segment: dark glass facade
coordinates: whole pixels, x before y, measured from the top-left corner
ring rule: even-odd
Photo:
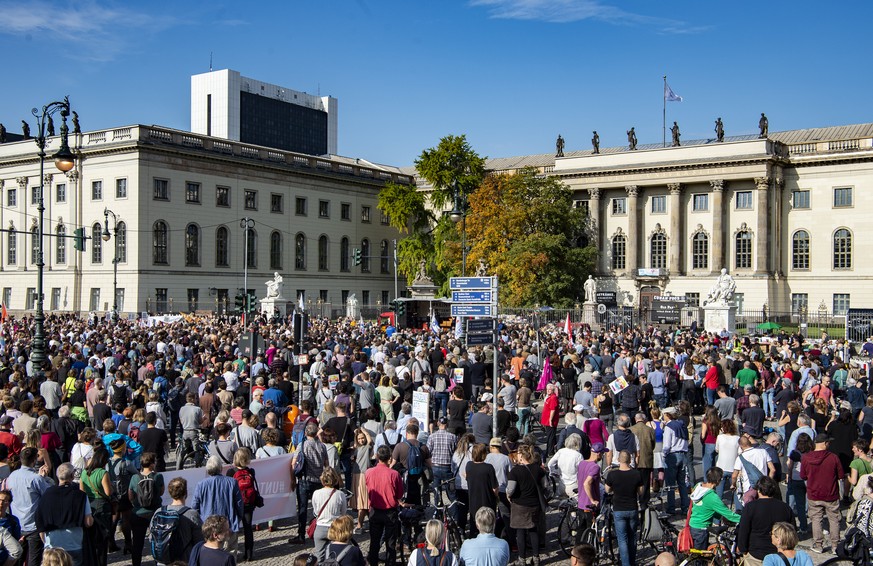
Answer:
[[[315,155],[322,155],[328,153],[328,113],[246,92],[240,92],[240,141],[273,148]]]

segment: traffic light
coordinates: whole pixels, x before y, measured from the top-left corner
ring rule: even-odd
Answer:
[[[82,252],[86,251],[85,228],[79,228],[74,230],[74,249],[77,251]]]
[[[355,248],[353,251],[353,265],[357,266],[361,264],[362,262],[362,253],[360,248]]]
[[[235,296],[235,302],[236,312],[241,313],[245,312],[246,308],[246,300],[247,296],[242,292],[238,292]]]
[[[396,301],[391,301],[390,306],[390,311],[392,312],[396,312],[397,310],[397,306],[398,302],[395,300]]]
[[[397,312],[398,316],[404,316],[406,311],[406,306],[404,302],[398,301],[397,302]]]
[[[251,313],[256,310],[257,298],[256,294],[253,292],[246,294],[247,303],[246,304],[246,312]]]

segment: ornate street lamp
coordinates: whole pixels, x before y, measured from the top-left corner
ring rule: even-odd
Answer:
[[[56,168],[65,174],[75,166],[75,158],[68,145],[68,133],[67,118],[70,113],[70,105],[67,97],[62,101],[56,101],[43,106],[41,111],[36,108],[32,108],[32,114],[37,120],[37,135],[34,141],[39,149],[39,161],[40,165],[38,211],[39,215],[38,226],[39,233],[37,255],[37,293],[36,310],[34,318],[34,329],[30,359],[36,376],[41,377],[46,359],[44,324],[45,316],[43,308],[44,292],[44,255],[43,251],[44,229],[44,206],[46,139],[47,126],[53,115],[59,112],[62,119],[62,124],[60,130],[60,148],[53,156]]]
[[[462,276],[466,277],[466,256],[467,252],[466,243],[466,208],[465,203],[462,203],[462,197],[458,187],[457,180],[453,180],[452,184],[453,188],[453,197],[454,203],[453,210],[449,214],[450,219],[456,224],[462,221]]]
[[[115,237],[114,255],[112,260],[113,266],[113,304],[111,317],[113,321],[118,321],[117,288],[117,275],[119,259],[118,254],[118,219],[116,213],[105,207],[104,212],[105,221],[103,230],[101,237],[104,242],[108,242],[112,236],[111,235],[108,228],[109,216],[111,215],[113,219],[114,225],[113,233]]]

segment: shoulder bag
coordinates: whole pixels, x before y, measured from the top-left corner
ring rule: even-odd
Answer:
[[[320,516],[330,501],[337,490],[334,488],[325,502],[320,509],[315,517],[310,523],[307,527],[306,534],[308,538],[313,539],[315,531],[317,527],[317,521]]]
[[[688,553],[693,546],[693,540],[690,528],[690,519],[693,507],[693,503],[691,503],[688,509],[685,526],[679,534],[677,540],[677,549],[679,553]]]

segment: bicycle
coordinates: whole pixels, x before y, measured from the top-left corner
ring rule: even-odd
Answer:
[[[656,538],[648,535],[653,529],[647,526],[644,520],[641,524],[639,540],[639,544],[648,544],[657,555],[663,552],[668,552],[676,556],[677,552],[676,541],[678,537],[679,531],[670,521],[670,515],[664,512],[662,506],[664,502],[661,497],[654,497],[647,502],[647,511],[653,511],[661,535]],[[651,518],[652,514],[647,512],[646,516]]]
[[[202,467],[209,456],[208,449],[208,440],[201,431],[196,439],[181,439],[176,449],[176,470],[178,470]]]
[[[560,517],[558,529],[558,539],[563,551],[568,557],[571,556],[573,547],[580,543],[582,535],[577,498],[574,497],[563,500],[557,504],[551,504],[552,507],[557,507],[560,511]]]
[[[589,544],[594,547],[597,559],[605,564],[613,564],[618,561],[617,542],[614,526],[613,510],[610,495],[606,493],[599,511],[592,508],[584,510],[585,513],[590,513],[594,515],[590,526],[583,531],[579,541],[583,544]]]
[[[736,526],[723,525],[715,527],[708,527],[708,532],[716,536],[716,542],[708,546],[706,550],[691,549],[685,559],[679,566],[734,566],[738,563],[734,553],[734,542],[736,538]]]
[[[452,500],[451,493],[448,489],[449,485],[454,485],[454,478],[442,482],[431,488],[434,495],[434,501],[433,506],[434,510],[432,518],[442,521],[444,531],[443,550],[447,549],[457,555],[464,540],[463,531],[454,519],[450,510],[457,505],[463,506],[463,503],[456,500]],[[443,492],[444,491],[449,494],[450,503],[444,505]]]

